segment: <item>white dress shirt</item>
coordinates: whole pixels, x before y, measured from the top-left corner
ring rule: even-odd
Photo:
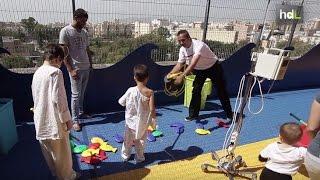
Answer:
[[[34,120],[36,132],[36,140],[57,139],[62,139],[67,133],[66,122],[72,119],[70,113],[68,106],[64,82],[63,74],[61,70],[55,67],[48,65],[42,65],[34,74],[32,82],[32,92],[34,104]]]

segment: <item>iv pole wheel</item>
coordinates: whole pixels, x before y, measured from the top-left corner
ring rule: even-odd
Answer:
[[[253,174],[252,176],[252,180],[257,180],[257,174]]]
[[[218,161],[220,159],[216,152],[214,151],[212,151],[211,154],[212,159]]]
[[[204,172],[208,172],[208,165],[206,164],[202,164],[201,167],[202,171]]]

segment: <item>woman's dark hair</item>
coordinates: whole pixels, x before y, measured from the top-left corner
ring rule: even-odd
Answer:
[[[50,61],[52,60],[60,57],[61,61],[62,61],[64,57],[64,53],[63,49],[60,45],[56,44],[50,44],[46,46],[44,53],[44,60],[48,60]]]
[[[134,70],[133,70],[135,78],[137,79],[137,81],[141,82],[145,80],[147,78],[148,78],[149,75],[147,66],[142,64],[137,64],[139,65],[134,66]]]

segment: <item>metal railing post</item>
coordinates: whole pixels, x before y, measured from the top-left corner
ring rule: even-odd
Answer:
[[[206,39],[208,24],[209,14],[210,10],[210,6],[211,0],[207,0],[206,9],[204,24],[204,29],[203,34],[202,41],[205,41]]]
[[[75,0],[71,0],[72,2],[72,12],[74,15],[75,9]]]

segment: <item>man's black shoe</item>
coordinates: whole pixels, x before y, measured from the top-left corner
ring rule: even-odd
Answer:
[[[185,118],[185,121],[190,122],[188,121],[192,121],[197,119],[197,117],[193,117],[189,116]]]

